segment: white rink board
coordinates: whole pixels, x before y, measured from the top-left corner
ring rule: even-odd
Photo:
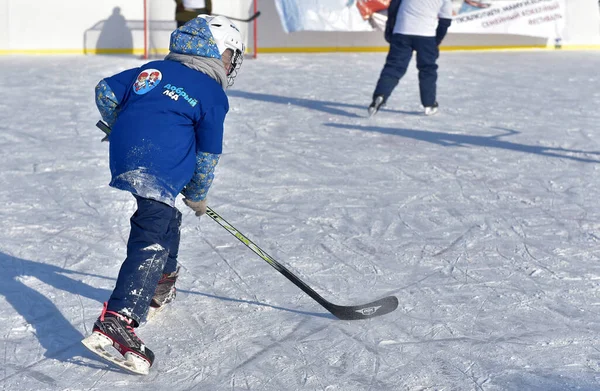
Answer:
[[[36,2],[33,12],[31,2],[19,0],[0,0],[0,54],[27,53],[71,54],[95,53],[98,49],[123,53],[142,53],[144,46],[143,24],[144,18],[143,0],[113,0],[84,1],[78,0],[47,0]],[[329,50],[356,48],[384,50],[387,46],[380,32],[347,33],[343,32],[301,32],[290,34],[284,34],[273,0],[258,0],[258,9],[262,12],[258,22],[258,48],[267,51],[301,51],[307,48]],[[594,0],[569,0],[567,6],[566,27],[563,39],[563,44],[584,45],[599,45],[600,41],[598,3]],[[167,50],[170,31],[174,26],[174,14],[175,2],[171,0],[149,0],[149,11],[151,27],[150,49]],[[449,34],[443,45],[457,47],[494,47],[544,45],[545,41],[538,38],[509,35],[499,35]],[[213,12],[246,19],[253,11],[253,0],[214,1]],[[250,24],[238,23],[247,38],[249,48],[253,48],[253,39]]]

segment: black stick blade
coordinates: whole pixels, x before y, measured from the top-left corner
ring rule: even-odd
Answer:
[[[394,296],[389,296],[363,305],[351,306],[343,306],[332,304],[325,307],[333,314],[333,315],[342,320],[352,320],[367,319],[387,314],[393,311],[397,308],[399,303],[397,298]]]

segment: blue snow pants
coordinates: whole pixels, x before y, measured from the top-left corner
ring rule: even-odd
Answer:
[[[150,303],[162,274],[177,271],[177,259],[180,239],[181,213],[175,208],[155,200],[144,198],[134,195],[137,201],[137,210],[130,219],[131,227],[129,239],[127,245],[127,256],[121,267],[116,284],[107,306],[107,310],[117,312],[134,320],[138,326],[146,317]]]
[[[383,95],[386,102],[392,92],[406,72],[414,50],[416,53],[416,60],[418,72],[421,103],[424,107],[433,106],[436,101],[437,66],[436,62],[439,55],[439,51],[435,37],[428,37],[398,34],[393,34],[390,41],[390,47],[384,67],[381,73],[374,92],[373,96]]]

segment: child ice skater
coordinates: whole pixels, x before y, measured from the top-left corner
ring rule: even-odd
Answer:
[[[229,106],[225,91],[232,83],[241,65],[245,48],[240,32],[230,20],[222,16],[200,15],[171,33],[169,54],[162,60],[150,62],[138,68],[130,69],[102,80],[96,87],[96,103],[103,119],[111,128],[109,153],[112,178],[110,186],[132,193],[137,203],[137,210],[131,218],[131,229],[127,246],[127,255],[121,267],[114,290],[94,325],[92,334],[83,340],[84,345],[100,356],[132,372],[147,374],[154,361],[154,354],[133,331],[146,317],[150,308],[159,309],[175,297],[175,284],[178,274],[177,262],[182,214],[174,206],[176,197],[181,193],[185,204],[199,216],[206,212],[206,199],[222,149],[224,122]],[[111,353],[104,348],[113,345],[123,357]]]

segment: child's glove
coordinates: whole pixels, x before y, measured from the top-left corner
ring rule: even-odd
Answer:
[[[195,216],[200,216],[206,213],[207,207],[207,203],[206,199],[198,201],[193,201],[189,200],[186,198],[184,198],[183,201],[188,207],[195,211]]]

